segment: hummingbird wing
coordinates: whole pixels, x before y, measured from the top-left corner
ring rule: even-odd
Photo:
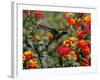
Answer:
[[[51,24],[46,21],[42,19],[39,20],[39,25],[43,28],[45,28],[52,31],[56,31],[56,30]]]

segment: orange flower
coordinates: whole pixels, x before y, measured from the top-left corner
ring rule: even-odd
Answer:
[[[35,38],[38,40],[40,40],[40,36],[39,35],[35,35]]]
[[[68,46],[73,43],[77,41],[78,40],[74,37],[70,37],[62,43],[67,46]]]
[[[75,50],[72,50],[70,54],[67,55],[68,60],[71,60],[76,61],[78,58],[77,54]]]
[[[27,68],[36,69],[34,68],[39,68],[39,64],[37,60],[33,59],[30,59],[27,63]]]
[[[34,56],[34,52],[29,51],[25,51],[27,52],[24,52],[23,56],[23,60],[27,60],[33,58]]]
[[[91,24],[91,16],[89,15],[84,17],[84,22],[88,24],[89,27]]]
[[[88,42],[86,40],[82,39],[80,40],[79,41],[77,45],[82,48],[86,46],[87,44],[88,46]]]
[[[67,17],[67,22],[70,24],[75,24],[75,20],[74,19],[69,17],[68,19]]]
[[[53,34],[50,32],[48,32],[47,35],[49,39],[52,39],[53,38]]]
[[[84,21],[89,22],[87,21],[91,21],[91,17],[92,16],[88,15],[84,17]]]
[[[40,40],[40,38],[41,40],[40,35],[36,34],[37,35],[33,35],[32,39],[35,40]]]

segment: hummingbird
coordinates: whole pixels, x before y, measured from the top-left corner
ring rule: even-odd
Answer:
[[[53,27],[53,25],[52,25],[46,21],[42,19],[40,19],[39,22],[39,26],[43,29],[45,29],[51,32],[53,35],[54,36],[52,40],[51,39],[47,45],[47,49],[50,53],[51,52],[57,48],[57,46],[61,43],[56,42],[63,36],[61,35],[67,34],[67,29],[62,29],[58,30]],[[52,46],[52,47],[51,48],[51,46]]]
[[[42,28],[49,30],[54,36],[54,38],[52,39],[58,40],[63,34],[67,34],[67,30],[66,29],[62,29],[58,30],[53,27],[53,25],[52,25],[46,21],[42,19],[40,19],[39,22],[39,26]]]

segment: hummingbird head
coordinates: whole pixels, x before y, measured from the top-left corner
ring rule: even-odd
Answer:
[[[59,30],[58,33],[61,34],[67,34],[67,30],[63,29],[61,30]]]

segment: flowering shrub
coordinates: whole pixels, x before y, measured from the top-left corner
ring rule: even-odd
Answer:
[[[65,12],[56,12],[42,11],[24,10],[23,11],[23,69],[30,69],[47,68],[51,68],[64,67],[68,67],[87,66],[91,66],[91,14],[89,13],[83,13]]]

